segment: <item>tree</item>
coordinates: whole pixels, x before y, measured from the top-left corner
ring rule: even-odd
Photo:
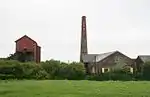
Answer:
[[[20,52],[17,52],[13,54],[8,55],[10,56],[6,58],[9,60],[17,60],[21,62],[24,62],[33,61],[33,58],[31,56],[33,55],[31,53],[25,52],[24,53]]]

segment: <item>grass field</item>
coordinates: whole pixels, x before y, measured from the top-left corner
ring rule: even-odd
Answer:
[[[58,80],[48,81],[50,80],[40,81],[29,80],[26,80],[22,81],[0,81],[0,97],[150,97],[150,82],[116,82],[110,81],[106,82],[90,81],[72,81],[62,80]]]

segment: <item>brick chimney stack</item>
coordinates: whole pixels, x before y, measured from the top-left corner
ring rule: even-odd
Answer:
[[[86,26],[86,16],[82,16],[82,20],[81,31],[81,42],[80,55],[80,62],[83,62],[83,56],[87,54],[88,54],[87,41],[87,33],[86,29],[87,31]]]

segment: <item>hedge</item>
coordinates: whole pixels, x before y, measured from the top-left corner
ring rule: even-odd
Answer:
[[[61,62],[57,60],[49,60],[38,64],[33,62],[27,62],[23,63],[13,60],[0,60],[0,78],[1,80],[12,79],[20,79],[18,80],[25,79],[30,79],[43,80],[47,79],[56,80],[61,80],[65,79],[72,80],[94,80],[98,81],[115,80],[120,80],[124,81],[133,80],[150,80],[150,74],[149,76],[150,70],[150,63],[146,63],[144,66],[143,71],[142,73],[137,73],[134,75],[124,71],[124,70],[110,72],[97,75],[95,74],[90,75],[86,75],[84,65],[81,63],[74,62],[70,63]]]
[[[38,79],[62,79],[75,80],[84,79],[85,75],[84,67],[83,64],[72,62],[74,63],[63,63],[55,60],[51,60],[44,62],[39,63],[41,64],[37,64],[33,62],[29,62],[23,63],[17,61],[11,60],[0,60],[0,79]]]

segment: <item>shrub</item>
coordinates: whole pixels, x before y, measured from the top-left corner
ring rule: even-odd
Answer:
[[[83,64],[79,63],[73,62],[69,64],[70,63],[66,63],[54,60],[49,60],[51,61],[42,62],[41,64],[44,70],[49,74],[51,80],[52,79],[62,79],[75,80],[84,79],[85,75],[85,70]]]
[[[0,79],[2,80],[13,79],[17,78],[13,75],[9,74],[0,74]]]
[[[70,63],[61,62],[56,60],[51,60],[43,62],[42,62],[39,64],[32,62],[28,62],[22,63],[17,61],[11,60],[0,60],[0,79],[35,79],[39,80],[46,79],[55,79],[59,80],[60,79],[77,80],[85,80],[83,79],[92,80],[100,81],[111,80],[121,80],[125,81],[128,80],[132,80],[136,79],[137,80],[139,79],[141,75],[138,75],[134,76],[131,74],[126,70],[116,70],[111,72],[103,73],[98,75],[92,74],[94,75],[86,75],[85,73],[85,69],[83,64],[81,63],[74,62]],[[145,78],[146,76],[146,79],[148,75],[146,75],[149,71],[149,67],[145,67],[143,74]],[[150,66],[150,65],[146,65],[149,66]]]
[[[7,75],[10,75],[16,77],[20,77],[21,75],[22,73],[23,75],[23,72],[20,65],[18,61],[12,61],[14,60],[6,61],[7,60],[3,61],[5,60],[0,60],[0,74],[2,74],[1,78],[2,76],[3,78],[5,74],[7,78]]]
[[[22,63],[21,66],[22,66],[23,74],[23,78],[30,79],[48,79],[49,77],[48,78],[48,73],[43,69],[41,65],[34,63]]]
[[[58,72],[60,67],[60,63],[61,65],[60,61],[54,60],[48,60],[50,61],[42,62],[41,61],[41,65],[43,69],[47,72],[50,79],[54,79],[58,76]]]
[[[150,62],[146,62],[143,67],[143,72],[142,75],[143,73],[142,78],[144,80],[150,80]]]
[[[85,75],[85,69],[83,65],[84,64],[73,62],[69,64],[65,69],[66,72],[67,70],[67,79],[72,80],[79,80],[84,79]]]
[[[39,65],[38,65],[35,63],[21,63],[17,61],[9,60],[11,61],[2,61],[1,59],[0,64],[0,79],[45,79],[49,78],[46,76],[48,75],[46,71]]]
[[[116,71],[104,73],[97,75],[98,74],[94,75],[91,75],[86,78],[90,80],[102,81],[115,80],[113,81],[119,80],[126,81],[134,79],[133,78],[132,74],[126,73],[120,70],[118,70]]]

